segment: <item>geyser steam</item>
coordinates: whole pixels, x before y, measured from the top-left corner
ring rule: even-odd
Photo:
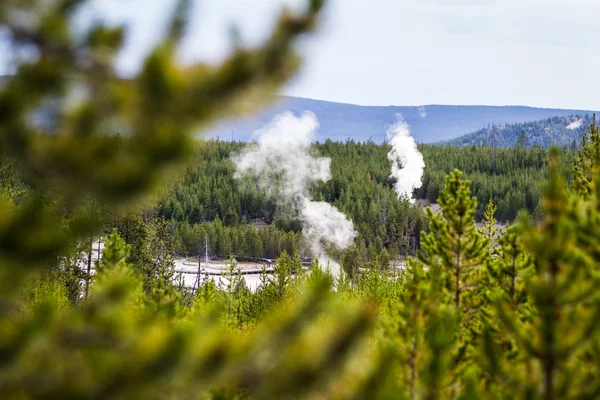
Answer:
[[[232,158],[236,166],[235,179],[247,174],[253,176],[257,184],[277,206],[297,209],[304,234],[309,240],[314,255],[324,257],[323,243],[327,242],[342,250],[352,243],[356,235],[352,222],[347,219],[344,214],[326,202],[315,202],[310,199],[309,189],[319,181],[327,182],[330,178],[330,158],[315,157],[310,154],[310,144],[315,138],[319,125],[315,115],[309,111],[298,117],[288,112],[274,118],[270,124],[253,134],[256,143],[251,144]],[[337,264],[330,262],[330,267],[334,276],[339,273]]]
[[[425,167],[423,156],[418,150],[413,137],[411,137],[409,127],[400,115],[398,121],[388,129],[387,136],[389,143],[392,147],[391,151],[388,154],[388,159],[392,162],[391,177],[395,178],[394,186],[399,197],[405,198],[413,202],[412,196],[413,190],[421,187],[423,171]]]

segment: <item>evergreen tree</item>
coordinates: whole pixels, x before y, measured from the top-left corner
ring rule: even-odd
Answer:
[[[387,249],[383,248],[378,256],[379,262],[383,270],[388,270],[391,266],[391,261],[389,253]]]
[[[362,262],[360,253],[358,247],[353,243],[344,253],[342,257],[341,264],[344,271],[350,278],[352,280],[356,278],[362,266]]]
[[[132,213],[117,221],[118,234],[129,246],[129,251],[128,260],[133,266],[135,270],[144,280],[145,289],[149,292],[153,275],[153,259],[150,246],[151,232],[150,228],[143,219],[141,215],[137,213]]]
[[[292,257],[290,266],[290,270],[292,274],[296,275],[301,274],[304,272],[303,267],[303,263],[299,253],[298,250],[295,250]]]
[[[503,291],[512,304],[523,303],[527,301],[527,293],[524,289],[524,284],[526,279],[526,275],[530,269],[532,258],[525,250],[522,241],[520,228],[517,226],[511,226],[505,230],[503,234],[498,237],[498,246],[494,251],[494,260],[491,264],[490,275],[500,290]]]
[[[594,178],[597,174],[600,167],[600,134],[598,125],[596,123],[595,114],[592,121],[582,138],[581,148],[578,153],[573,165],[574,189],[581,195],[585,197],[589,196],[594,190]]]
[[[476,200],[470,196],[469,182],[462,179],[462,172],[454,171],[446,178],[446,185],[438,200],[441,210],[440,214],[434,214],[432,210],[428,207],[427,214],[430,220],[430,233],[422,232],[422,247],[418,254],[421,261],[428,266],[442,265],[449,278],[449,287],[454,295],[454,304],[457,310],[463,311],[475,305],[469,304],[461,305],[461,298],[476,287],[479,269],[488,255],[489,240],[483,237],[476,228],[474,217],[476,205]]]
[[[287,288],[291,281],[291,277],[292,261],[285,250],[284,250],[279,257],[276,262],[274,266],[274,282],[276,286],[276,290],[278,298],[280,299],[284,297]]]
[[[126,261],[130,255],[131,247],[121,237],[115,228],[112,233],[107,236],[101,258],[100,262],[96,262],[96,271],[101,272],[106,269],[122,269],[127,267]]]
[[[531,297],[532,318],[530,323],[522,324],[512,313],[506,303],[500,301],[497,306],[498,316],[506,332],[515,340],[525,362],[533,362],[533,368],[525,364],[516,373],[527,370],[528,374],[512,375],[512,379],[519,383],[522,393],[532,393],[541,398],[552,399],[559,397],[564,399],[593,398],[599,393],[600,387],[591,376],[597,362],[597,352],[590,353],[591,359],[585,357],[599,332],[600,303],[596,294],[600,283],[597,271],[598,260],[597,243],[592,247],[582,246],[579,237],[589,237],[590,230],[597,231],[599,226],[589,227],[589,221],[599,220],[597,208],[590,205],[589,197],[570,197],[559,172],[557,157],[555,153],[552,163],[552,173],[544,201],[545,215],[540,228],[526,228],[523,240],[533,259],[533,275],[527,280],[525,289]],[[581,186],[576,184],[575,191],[581,194]]]
[[[495,240],[498,229],[496,225],[497,220],[495,219],[495,215],[497,208],[497,206],[493,204],[492,200],[490,199],[487,206],[486,210],[484,213],[481,233],[492,242]]]

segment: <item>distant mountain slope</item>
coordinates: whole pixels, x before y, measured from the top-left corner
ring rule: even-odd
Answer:
[[[592,115],[594,111],[534,108],[521,106],[466,106],[444,105],[410,106],[364,106],[285,96],[277,96],[276,103],[266,110],[256,115],[246,118],[231,119],[213,126],[202,137],[246,141],[251,140],[253,132],[268,124],[275,115],[288,111],[298,114],[308,110],[315,113],[320,123],[318,140],[331,139],[337,141],[352,139],[358,141],[372,140],[378,143],[385,141],[387,127],[395,122],[399,113],[409,125],[413,136],[419,143],[433,143],[447,141],[482,129],[494,124],[499,125],[521,123],[540,120],[557,116]],[[33,114],[34,123],[46,130],[53,130],[52,116],[56,110],[52,108],[46,109],[42,108]],[[0,87],[10,78],[6,76],[0,76]]]
[[[319,140],[329,139],[343,141],[349,138],[359,141],[365,141],[371,139],[376,142],[385,141],[386,127],[394,122],[397,114],[401,114],[410,127],[413,135],[418,142],[431,143],[453,139],[486,127],[492,124],[512,124],[559,116],[563,116],[592,114],[592,111],[577,110],[544,109],[519,106],[496,107],[492,106],[460,106],[432,105],[420,107],[404,106],[363,106],[292,97],[281,97],[279,102],[267,110],[253,117],[228,121],[213,127],[208,133],[208,137],[246,141],[251,139],[252,132],[267,124],[276,115],[285,111],[291,111],[297,114],[307,110],[314,112],[320,123]]]
[[[480,145],[495,145],[498,147],[514,147],[519,139],[521,132],[525,132],[526,140],[528,146],[539,145],[545,147],[549,147],[553,145],[562,146],[570,146],[574,139],[579,143],[584,130],[588,128],[592,119],[591,113],[585,115],[576,115],[570,116],[554,117],[542,120],[523,123],[503,125],[493,125],[464,136],[459,137],[443,143],[447,145],[461,146]]]

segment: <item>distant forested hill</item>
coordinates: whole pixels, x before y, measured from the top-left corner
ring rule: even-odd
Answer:
[[[538,145],[544,147],[549,147],[553,145],[562,146],[571,146],[574,140],[579,144],[584,130],[589,126],[592,120],[592,114],[584,114],[586,115],[558,116],[542,120],[523,123],[500,125],[495,124],[467,135],[456,138],[449,141],[443,142],[443,144],[456,146],[485,145],[500,147],[513,147],[519,142],[520,138],[525,146],[533,146]],[[525,134],[521,138],[521,132]]]
[[[466,106],[444,105],[406,106],[365,106],[285,96],[276,96],[273,105],[260,113],[243,118],[231,119],[202,132],[202,137],[246,142],[251,140],[253,132],[268,124],[276,115],[288,111],[299,114],[305,111],[310,111],[317,115],[320,125],[318,140],[322,142],[328,139],[341,142],[350,139],[360,142],[371,141],[382,144],[386,139],[386,128],[394,123],[400,115],[407,122],[416,141],[422,143],[433,143],[451,140],[485,128],[492,125],[501,126],[508,124],[522,123],[554,117],[565,117],[575,115],[592,115],[594,111],[582,110],[570,110],[538,108],[519,106]],[[52,130],[54,126],[52,115],[56,112],[55,105],[37,110],[33,117],[36,124],[46,130]],[[0,87],[6,81],[6,77],[0,76]]]
[[[490,198],[498,207],[496,218],[503,222],[511,222],[522,208],[528,211],[538,220],[541,214],[540,202],[542,191],[541,185],[548,177],[548,148],[499,149],[495,151],[488,147],[454,147],[423,144],[419,146],[426,163],[422,187],[414,192],[415,198],[423,201],[413,205],[398,199],[389,178],[391,165],[387,157],[390,147],[369,142],[364,143],[327,141],[313,145],[314,154],[331,158],[332,179],[312,189],[312,199],[331,203],[351,219],[359,235],[356,242],[365,258],[371,253],[365,249],[385,247],[396,255],[419,243],[421,230],[427,227],[421,204],[435,202],[444,185],[446,175],[456,168],[460,169],[471,182],[472,195],[477,198],[476,218],[480,219]],[[157,205],[158,214],[173,222],[181,254],[196,254],[199,242],[207,235],[212,249],[221,257],[227,258],[236,245],[246,249],[237,256],[276,258],[282,249],[283,242],[290,253],[303,246],[299,227],[288,209],[280,209],[265,196],[248,176],[240,181],[233,178],[235,166],[229,157],[243,148],[246,144],[212,140],[199,142],[185,172],[180,179],[172,181]],[[566,170],[572,165],[574,152],[568,149],[559,149],[560,159]],[[250,222],[263,221],[269,226],[257,230]]]
[[[592,115],[592,111],[580,110],[545,109],[517,106],[500,107],[484,106],[467,106],[431,105],[419,107],[411,106],[363,106],[292,97],[280,97],[275,105],[263,112],[248,118],[228,121],[210,129],[206,137],[245,141],[251,140],[252,133],[266,124],[276,115],[285,111],[291,111],[297,114],[307,110],[316,114],[320,122],[319,141],[329,139],[342,142],[349,138],[358,141],[366,141],[370,139],[377,143],[384,142],[386,135],[386,127],[394,122],[397,114],[401,115],[410,126],[412,134],[418,142],[433,143],[453,139],[470,133],[494,124],[498,125],[521,123],[559,116],[583,115],[587,114]]]

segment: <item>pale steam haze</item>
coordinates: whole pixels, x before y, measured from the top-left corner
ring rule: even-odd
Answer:
[[[309,192],[310,188],[320,182],[327,182],[330,178],[330,158],[318,157],[311,154],[310,145],[315,138],[319,125],[314,113],[306,112],[298,117],[289,112],[278,116],[268,125],[253,134],[256,143],[250,144],[232,159],[236,166],[235,179],[247,175],[252,176],[260,189],[264,191],[272,201],[280,207],[293,207],[298,213],[298,217],[302,225],[304,235],[308,238],[313,254],[325,259],[323,264],[328,265],[334,275],[339,275],[339,266],[327,258],[324,248],[324,243],[329,243],[340,249],[344,249],[352,243],[356,235],[352,222],[342,213],[328,203],[311,201]]]
[[[396,181],[394,185],[396,191],[399,197],[414,201],[412,198],[413,190],[421,187],[422,183],[422,177],[425,166],[424,160],[422,155],[418,150],[414,139],[410,134],[409,126],[405,123],[401,116],[397,116],[398,120],[395,124],[389,127],[387,134],[388,141],[392,148],[388,154],[388,158],[392,163],[391,175]]]
[[[291,113],[286,113],[278,116],[268,125],[262,129],[253,133],[253,138],[258,144],[249,144],[245,150],[234,158],[237,169],[236,178],[244,174],[251,174],[261,189],[272,199],[280,199],[289,202],[296,202],[298,196],[307,197],[310,187],[320,181],[326,182],[331,178],[329,158],[312,157],[309,153],[309,146],[315,138],[319,125],[314,114],[307,112],[298,118]]]
[[[340,249],[345,249],[351,244],[356,235],[352,222],[346,218],[344,214],[328,203],[324,202],[315,202],[304,198],[300,206],[301,210],[300,218],[303,223],[304,234],[311,239],[312,251],[316,254],[322,253],[322,249],[320,246],[321,241],[324,240],[333,244]]]

